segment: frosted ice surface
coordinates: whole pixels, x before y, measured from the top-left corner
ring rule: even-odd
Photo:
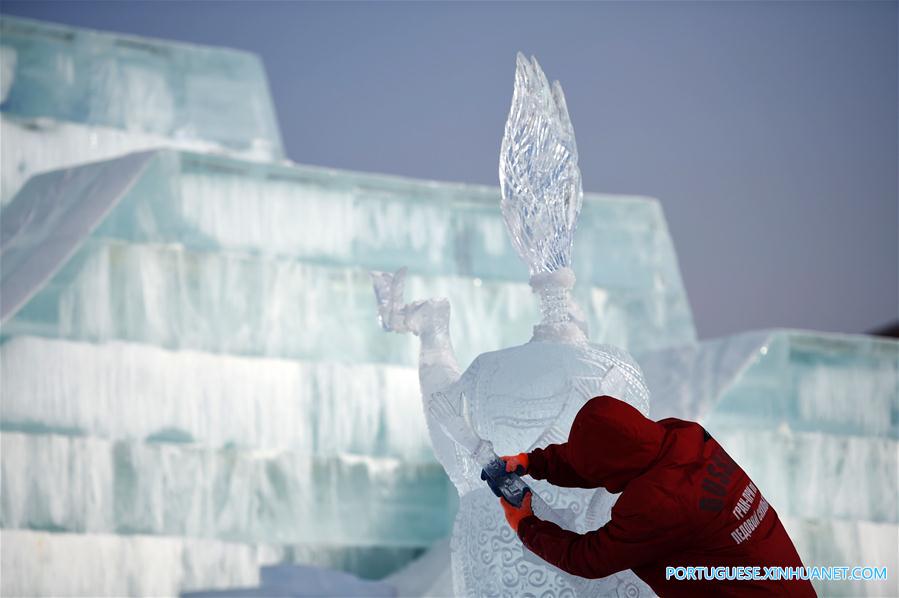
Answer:
[[[899,342],[871,337],[792,331],[779,331],[771,334],[767,343],[758,350],[753,361],[730,391],[722,393],[719,404],[706,420],[710,429],[769,429],[782,426],[794,430],[817,431],[835,435],[854,435],[899,438],[899,422],[895,415],[899,409]]]
[[[79,29],[4,15],[0,24],[2,31],[2,52],[3,176],[2,202],[6,203],[29,175],[91,159],[99,159],[134,150],[169,145],[225,151],[266,160],[280,159],[284,154],[264,71],[257,57],[240,51],[204,47]]]
[[[650,389],[655,397],[652,413],[654,418],[674,416],[701,419],[709,429],[724,432],[731,430],[768,431],[775,429],[816,432],[834,436],[853,436],[899,439],[899,423],[894,416],[899,406],[899,345],[894,341],[874,337],[785,330],[768,330],[639,354]]]
[[[2,436],[3,527],[96,533],[135,533],[213,538],[240,542],[286,544],[327,542],[333,545],[420,546],[446,535],[454,501],[440,465],[345,454],[333,457],[313,457],[298,452],[215,449],[179,443],[139,443],[53,434],[4,432]]]
[[[304,343],[327,349],[310,330],[286,332],[299,322],[293,314],[317,322],[330,314],[294,307],[320,286],[323,293],[350,283],[354,292],[337,291],[315,304],[343,303],[335,324],[352,335],[329,332],[327,336],[375,356],[405,343],[392,343],[377,336],[365,309],[370,291],[361,267],[394,268],[411,255],[409,292],[421,296],[446,295],[456,302],[455,330],[461,354],[470,360],[480,350],[523,342],[537,308],[523,279],[526,273],[507,241],[497,243],[504,233],[495,190],[459,185],[442,185],[311,168],[267,166],[221,158],[164,152],[160,155],[90,238],[126,241],[98,251],[90,242],[9,328],[17,334],[50,334],[78,338],[120,338],[169,345],[270,355],[297,356],[288,343]],[[590,196],[585,201],[575,253],[584,267],[575,296],[585,309],[594,338],[637,350],[692,342],[695,333],[667,230],[657,203],[648,200]],[[82,169],[41,176],[25,189],[20,202],[29,206],[44,189],[62,186],[66,193],[77,193],[63,182]],[[172,271],[199,268],[206,285],[177,290],[191,279]],[[321,225],[309,234],[298,235],[306,212],[314,210]],[[123,298],[106,309],[93,284]],[[290,293],[291,303],[264,304],[268,297],[283,297],[282,292]],[[272,318],[271,326],[284,326],[284,338],[259,319]],[[164,293],[145,293],[146,285],[169,289]],[[124,301],[123,292],[139,294],[141,301]],[[258,288],[257,296],[247,298],[240,288]],[[590,253],[607,256],[605,260],[588,260]],[[181,332],[181,325],[196,326],[195,332]],[[133,313],[115,313],[116,305]],[[71,301],[83,295],[88,304]],[[105,282],[96,278],[115,274]]]
[[[469,416],[479,435],[492,441],[499,454],[511,454],[565,440],[576,412],[592,396],[607,394],[620,398],[645,413],[649,413],[649,396],[639,368],[625,352],[614,347],[577,343],[534,342],[480,355],[452,388],[452,392],[464,392],[468,398]],[[453,575],[455,592],[469,595],[500,595],[504,593],[548,592],[553,595],[569,592],[602,595],[627,588],[645,595],[648,589],[628,571],[600,581],[587,582],[561,572],[529,554],[506,524],[492,494],[479,479],[480,467],[470,460],[462,459],[456,462],[459,472],[448,471],[461,495],[453,537]],[[604,490],[585,490],[558,488],[542,481],[528,480],[529,485],[550,508],[559,511],[568,528],[581,532],[597,528],[608,520],[612,499]]]
[[[637,354],[653,399],[650,416],[656,420],[668,417],[697,420],[710,414],[715,408],[721,397],[762,354],[762,350],[766,351],[772,335],[770,331],[743,334]]]
[[[73,256],[89,234],[115,206],[139,177],[153,156],[152,153],[137,153],[118,160],[114,164],[100,163],[78,169],[65,178],[64,185],[52,177],[39,177],[31,186],[27,201],[16,202],[3,212],[0,252],[3,261],[2,280],[3,305],[0,309],[0,318],[5,321],[20,308]]]
[[[239,150],[253,148],[264,153],[271,160],[282,156],[281,142],[263,68],[257,56],[236,50],[206,47],[75,28],[3,15],[2,24],[2,46],[6,55],[15,55],[13,72],[6,74],[12,79],[2,106],[3,113],[20,117],[40,118],[118,128],[131,132],[155,134],[171,138],[192,138]]]
[[[895,481],[899,465],[899,443],[894,439],[869,436],[837,435],[814,432],[743,430],[726,429],[715,433],[716,438],[759,486],[779,514],[797,517],[899,523],[899,485],[887,482]]]
[[[281,564],[262,568],[260,586],[250,588],[231,588],[224,590],[210,590],[182,593],[183,598],[320,598],[332,596],[336,598],[361,596],[370,597],[394,597],[398,595],[394,587],[383,582],[360,579],[348,573],[303,565]]]
[[[371,289],[368,275],[361,269],[321,265],[304,261],[225,253],[194,252],[175,246],[142,245],[103,241],[83,244],[80,252],[5,327],[9,334],[49,335],[72,339],[97,340],[119,339],[187,349],[278,357],[326,358],[355,362],[378,361],[409,365],[415,362],[415,348],[400,339],[386,338],[371,317]],[[457,303],[459,316],[452,323],[461,355],[473,356],[478,347],[523,342],[538,311],[526,284],[484,280],[477,284],[463,277],[408,277],[409,293],[443,294]],[[608,305],[588,312],[590,321],[598,321],[613,311]],[[482,319],[493,313],[505,313],[505,318]]]
[[[2,178],[0,185],[0,204],[7,205],[21,189],[31,176],[62,168],[66,168],[89,162],[116,158],[128,153],[164,147],[177,147],[199,151],[222,152],[215,144],[198,140],[186,139],[174,139],[150,133],[137,133],[117,128],[43,119],[23,119],[0,112],[0,151],[3,157],[0,167]]]
[[[398,457],[409,461],[434,462],[421,413],[417,374],[413,369],[379,364],[352,364],[333,362],[260,359],[187,351],[175,352],[148,345],[116,342],[102,345],[31,337],[16,337],[0,346],[0,370],[16,374],[0,377],[3,431],[49,431],[113,439],[175,441],[199,443],[205,446],[295,450],[311,455],[349,454]]]
[[[836,519],[805,519],[797,517],[785,517],[783,523],[806,565],[858,564],[875,567],[887,567],[889,579],[881,581],[814,581],[819,596],[895,596],[896,580],[892,572],[899,570],[899,551],[895,550],[899,528],[893,524],[874,523],[862,520],[849,521]]]
[[[42,531],[4,529],[0,534],[3,549],[0,553],[0,594],[6,596],[173,596],[184,590],[255,585],[259,578],[259,565],[256,548],[251,546],[199,539],[133,535],[91,534],[71,534]]]

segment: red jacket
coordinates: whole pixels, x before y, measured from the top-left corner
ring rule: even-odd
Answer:
[[[701,567],[804,566],[778,516],[745,473],[699,424],[672,418],[653,422],[626,403],[605,395],[589,400],[574,419],[568,442],[530,452],[528,474],[558,486],[588,488],[604,487],[611,493],[622,493],[611,512],[611,520],[598,530],[581,535],[530,515],[520,522],[517,535],[532,552],[567,572],[587,578],[600,578],[629,568],[661,596],[747,596],[770,595],[816,596],[810,581],[666,580],[666,567],[691,566]]]

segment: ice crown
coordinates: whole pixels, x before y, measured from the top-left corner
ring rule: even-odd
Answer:
[[[518,52],[513,98],[502,141],[499,165],[499,176],[502,195],[501,208],[508,232],[519,255],[528,264],[531,275],[559,270],[570,266],[572,242],[583,199],[581,177],[577,162],[578,157],[574,133],[561,86],[557,80],[551,86],[535,58],[528,59]]]

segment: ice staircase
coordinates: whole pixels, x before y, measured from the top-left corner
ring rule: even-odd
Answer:
[[[378,579],[398,569],[450,532],[455,494],[431,452],[420,407],[414,339],[383,333],[378,326],[367,271],[410,266],[407,297],[449,296],[453,307],[452,333],[462,365],[481,352],[526,342],[539,311],[501,222],[496,188],[429,182],[295,165],[285,162],[262,68],[247,54],[74,29],[2,17],[2,193],[0,439],[2,443],[0,587],[3,595],[163,595],[211,590],[248,591],[278,572],[280,587],[316,566]],[[886,564],[896,572],[897,502],[897,344],[868,338],[779,331],[698,344],[670,237],[658,202],[647,198],[588,195],[575,244],[576,297],[587,313],[593,339],[625,346],[639,356],[654,391],[656,416],[700,417],[751,474],[789,524],[807,564]]]

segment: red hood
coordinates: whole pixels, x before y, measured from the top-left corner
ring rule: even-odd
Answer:
[[[568,454],[572,466],[581,477],[602,487],[613,493],[621,492],[629,481],[641,474],[659,457],[666,432],[663,426],[647,418],[631,405],[609,396],[600,396],[590,400],[579,411],[572,425],[568,442]]]

